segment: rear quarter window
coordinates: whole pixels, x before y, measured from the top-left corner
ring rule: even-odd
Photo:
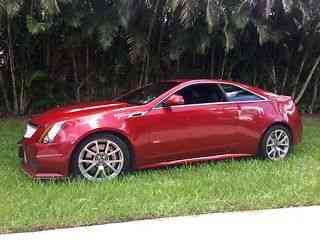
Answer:
[[[229,101],[257,101],[262,100],[264,99],[248,91],[236,86],[228,84],[221,84],[221,86],[223,90],[225,93],[226,97],[228,100]]]

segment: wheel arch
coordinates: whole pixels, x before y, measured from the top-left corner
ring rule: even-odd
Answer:
[[[125,143],[127,144],[129,150],[130,156],[130,166],[131,168],[135,160],[135,153],[133,145],[131,141],[126,134],[123,133],[116,130],[110,129],[98,129],[96,130],[91,132],[83,136],[75,143],[73,148],[69,157],[69,161],[68,166],[69,174],[71,174],[72,162],[74,155],[79,145],[83,142],[88,138],[96,134],[110,134],[115,136],[119,138]]]

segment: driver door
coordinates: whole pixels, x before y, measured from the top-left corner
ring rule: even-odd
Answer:
[[[239,111],[237,104],[230,103],[226,102],[223,94],[219,87],[215,84],[194,84],[179,91],[177,94],[183,96],[185,100],[185,105],[166,107],[157,107],[151,110],[147,115],[149,132],[148,135],[149,140],[148,151],[150,155],[146,164],[179,160],[194,158],[213,156],[232,152],[234,146],[237,142],[237,122]]]

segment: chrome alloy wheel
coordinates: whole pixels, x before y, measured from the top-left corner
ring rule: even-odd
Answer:
[[[110,140],[106,139],[100,139],[89,142],[80,152],[78,161],[78,165],[80,172],[86,179],[95,181],[96,180],[100,180],[111,179],[119,175],[123,169],[124,163],[124,156],[122,151],[120,147],[114,142]]]
[[[268,137],[266,143],[266,152],[269,159],[274,160],[281,160],[285,158],[286,158],[290,149],[290,138],[287,132],[282,129],[274,129]]]

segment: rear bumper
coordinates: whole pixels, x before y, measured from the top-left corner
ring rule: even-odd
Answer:
[[[69,162],[70,156],[69,152],[70,146],[67,144],[47,144],[31,143],[26,140],[22,140],[19,144],[18,152],[19,156],[22,160],[22,167],[25,173],[30,176],[34,178],[39,178],[43,179],[50,178],[60,178],[65,177],[69,175]]]
[[[297,110],[294,115],[290,118],[289,124],[292,130],[293,136],[293,142],[294,144],[298,144],[301,143],[303,134],[303,126],[301,117],[299,112]]]

